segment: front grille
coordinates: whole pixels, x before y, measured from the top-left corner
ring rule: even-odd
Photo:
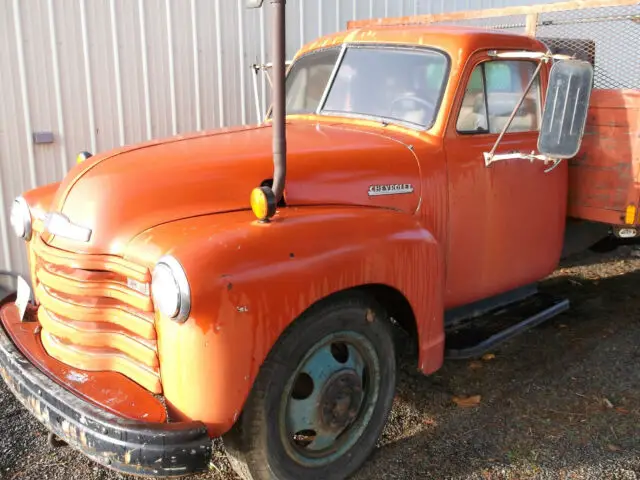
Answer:
[[[39,304],[38,319],[42,328],[40,335],[43,346],[49,355],[75,368],[91,371],[113,371],[121,373],[156,394],[162,393],[152,301],[150,297],[127,287],[128,277],[147,284],[150,280],[150,271],[120,258],[107,255],[85,255],[63,252],[47,245],[37,235],[31,242],[31,266],[34,278],[35,296]]]

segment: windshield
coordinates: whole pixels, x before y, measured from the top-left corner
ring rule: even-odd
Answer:
[[[447,74],[448,60],[444,54],[431,50],[394,47],[368,47],[358,46],[347,48],[323,107],[321,113],[371,117],[391,122],[395,121],[430,129],[436,117]],[[338,50],[329,50],[306,55],[294,63],[287,79],[287,113],[312,113],[316,111],[329,82],[334,65],[339,55]]]

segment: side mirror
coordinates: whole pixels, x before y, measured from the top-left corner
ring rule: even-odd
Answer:
[[[586,123],[593,81],[593,68],[590,63],[580,60],[561,60],[554,64],[551,70],[549,84],[544,108],[540,133],[538,140],[538,150],[544,155],[558,159],[564,159],[574,157],[580,149]]]
[[[252,9],[255,8],[261,8],[263,3],[263,0],[246,0],[246,8]]]

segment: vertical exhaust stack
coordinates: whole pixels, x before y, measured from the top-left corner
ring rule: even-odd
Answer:
[[[286,114],[286,97],[285,86],[286,64],[286,25],[285,20],[286,0],[269,0],[272,6],[273,22],[272,26],[273,46],[272,56],[273,70],[273,98],[272,119],[273,141],[273,155],[274,171],[272,188],[266,187],[256,188],[251,195],[251,205],[254,212],[260,220],[267,221],[275,214],[277,205],[284,193],[286,174],[286,157],[287,153],[285,120]],[[247,8],[260,8],[264,0],[247,0]]]
[[[286,112],[285,85],[286,65],[286,40],[285,7],[286,0],[271,0],[274,9],[273,36],[273,75],[274,79],[273,94],[273,157],[274,167],[273,190],[276,202],[279,202],[283,194],[286,175],[286,127],[285,122]]]

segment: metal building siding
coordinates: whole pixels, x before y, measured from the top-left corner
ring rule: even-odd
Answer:
[[[10,231],[8,213],[14,198],[26,190],[61,179],[80,150],[102,151],[118,146],[200,129],[257,122],[250,63],[268,63],[270,55],[268,9],[246,11],[243,0],[0,0],[0,7],[0,165],[0,213],[0,253],[0,270],[9,268],[26,274],[27,266],[23,248]],[[349,19],[429,13],[536,3],[541,0],[288,0],[288,56],[292,56],[301,45],[320,35],[343,29]],[[36,131],[54,132],[54,143],[35,145],[31,136]],[[268,107],[269,85],[262,76],[259,81],[262,112]]]

